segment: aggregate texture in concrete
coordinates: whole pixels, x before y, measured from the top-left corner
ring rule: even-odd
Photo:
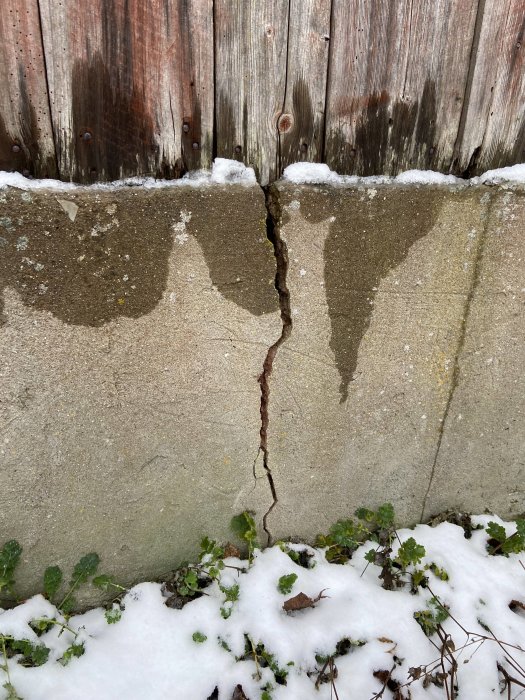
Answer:
[[[458,380],[444,428],[442,440],[423,516],[429,517],[445,509],[455,509],[482,512],[486,509],[504,515],[524,514],[525,508],[525,193],[522,188],[494,191],[477,271],[465,332],[465,340],[458,359]]]
[[[261,188],[230,185],[224,187],[102,190],[78,189],[64,192],[7,190],[0,192],[0,275],[4,304],[0,326],[0,540],[15,538],[25,547],[17,590],[22,593],[41,589],[41,575],[48,564],[59,564],[67,573],[82,554],[93,550],[101,556],[103,568],[125,583],[155,577],[197,553],[202,535],[228,540],[230,517],[249,507],[261,518],[273,501],[260,459],[253,470],[260,444],[260,376],[267,352],[281,332],[273,246],[267,239],[265,198]]]
[[[376,184],[329,187],[279,182],[264,195],[258,186],[191,187],[0,191],[0,395],[0,542],[15,537],[24,547],[20,594],[38,591],[45,566],[56,562],[67,571],[84,551],[98,551],[105,569],[125,583],[159,576],[186,558],[194,558],[203,534],[227,541],[229,518],[247,508],[255,511],[262,538],[295,537],[310,540],[359,507],[393,502],[399,524],[410,524],[450,508],[514,515],[524,511],[525,423],[525,236],[525,192],[518,187]]]
[[[280,182],[272,192],[280,210],[279,230],[288,255],[287,283],[293,327],[274,364],[269,423],[269,459],[279,500],[269,517],[269,527],[273,534],[312,538],[339,518],[350,516],[358,506],[375,507],[388,500],[394,504],[399,521],[406,524],[419,521],[456,376],[456,359],[464,338],[464,323],[475,282],[476,264],[485,233],[490,197],[487,189],[464,186],[399,186],[385,185],[353,187],[300,186]]]

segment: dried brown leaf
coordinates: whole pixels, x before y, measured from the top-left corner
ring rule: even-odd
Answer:
[[[384,685],[386,685],[390,677],[390,671],[384,670],[378,670],[373,672],[373,676],[380,681]]]
[[[224,548],[224,558],[229,557],[240,558],[241,554],[239,549],[233,544],[229,542],[228,542]]]
[[[284,610],[288,612],[292,611],[305,609],[313,606],[314,600],[302,592],[285,601],[282,606]]]
[[[424,667],[420,666],[418,667],[410,667],[409,670],[409,678],[413,680],[418,680],[421,676],[424,671]]]
[[[232,696],[232,700],[248,700],[248,699],[243,690],[242,685],[238,684],[235,688]]]

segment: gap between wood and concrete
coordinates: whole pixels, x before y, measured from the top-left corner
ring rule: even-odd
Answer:
[[[280,315],[282,323],[282,328],[280,336],[269,348],[264,361],[262,371],[258,379],[261,390],[261,401],[260,408],[261,422],[259,452],[263,458],[263,466],[270,490],[272,501],[268,509],[263,516],[263,528],[267,536],[268,546],[274,542],[268,524],[268,518],[278,502],[277,491],[271,468],[268,443],[270,392],[270,380],[274,362],[280,347],[290,336],[292,329],[292,321],[290,299],[290,294],[287,286],[288,254],[286,243],[281,237],[280,228],[282,212],[278,192],[274,186],[270,185],[262,188],[264,192],[267,212],[266,222],[267,234],[268,239],[273,245],[276,264],[275,287],[279,295]]]

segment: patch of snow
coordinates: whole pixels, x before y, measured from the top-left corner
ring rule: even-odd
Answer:
[[[221,158],[216,158],[213,163],[211,171],[202,170],[186,173],[181,179],[167,180],[139,176],[126,178],[108,183],[99,183],[88,186],[48,179],[29,179],[19,173],[0,171],[0,188],[13,187],[24,190],[30,190],[49,189],[63,191],[69,191],[81,188],[85,188],[101,190],[112,190],[121,188],[140,187],[147,189],[188,186],[198,187],[218,184],[225,185],[236,184],[253,185],[257,183],[254,170],[238,161]]]
[[[256,179],[254,169],[249,167],[238,161],[221,158],[216,158],[213,163],[210,181],[215,184],[241,184],[252,185],[256,184]]]
[[[466,181],[451,175],[447,175],[434,171],[428,170],[424,171],[416,170],[408,170],[398,175],[394,178],[394,182],[405,184],[429,184],[433,185],[437,184],[441,185],[446,184],[461,184]]]
[[[71,190],[76,189],[77,185],[56,180],[50,179],[30,179],[17,172],[12,172],[0,171],[0,189],[8,187],[13,187],[24,190],[53,189],[64,191],[65,190]]]
[[[390,183],[428,185],[459,184],[465,184],[466,181],[451,175],[445,175],[440,172],[412,170],[406,171],[395,177],[381,176],[364,177],[340,175],[330,169],[328,165],[320,163],[310,163],[303,162],[290,165],[284,170],[283,180],[297,184],[361,185],[386,184]],[[373,199],[376,193],[375,189],[370,189],[368,194],[370,199]]]
[[[223,185],[238,184],[252,186],[257,184],[254,170],[238,161],[221,158],[215,158],[211,170],[201,170],[188,172],[181,179],[165,180],[142,176],[130,177],[108,183],[99,183],[89,186],[49,179],[29,179],[19,173],[0,171],[0,188],[13,187],[27,191],[31,190],[48,189],[60,191],[70,191],[81,188],[104,190],[113,190],[121,188],[140,187],[147,189],[188,186],[200,187],[218,184]],[[445,185],[514,184],[525,184],[525,163],[489,171],[480,176],[467,180],[433,171],[408,170],[394,177],[386,176],[376,176],[366,177],[341,175],[330,169],[327,164],[299,162],[290,165],[283,171],[283,181],[299,184],[356,185],[371,186],[381,184]]]
[[[327,700],[335,695],[329,681],[314,687],[325,657],[335,652],[337,643],[345,639],[353,641],[346,654],[334,658],[338,676],[334,680],[339,698],[367,700],[381,691],[382,683],[373,673],[386,670],[399,685],[409,682],[410,670],[429,664],[438,672],[442,672],[438,636],[427,637],[413,616],[415,612],[431,609],[430,600],[434,594],[449,608],[451,616],[441,624],[454,644],[460,698],[500,698],[498,662],[515,674],[504,658],[511,656],[523,665],[525,638],[525,618],[519,608],[513,611],[508,607],[511,600],[524,601],[525,571],[520,565],[520,555],[492,556],[487,553],[487,532],[476,529],[467,540],[461,527],[445,522],[433,528],[426,525],[398,531],[401,542],[413,537],[426,551],[421,566],[433,564],[448,573],[448,581],[427,570],[428,588],[383,590],[378,566],[367,562],[364,554],[378,543],[369,542],[359,548],[345,565],[330,564],[321,550],[298,544],[288,546],[295,551],[308,550],[311,568],[302,568],[277,546],[256,552],[253,564],[232,557],[225,562],[232,567],[221,571],[221,587],[239,586],[239,596],[226,620],[221,613],[225,598],[216,581],[206,589],[206,594],[178,609],[167,608],[160,583],[141,583],[124,595],[121,621],[108,625],[101,608],[71,617],[68,624],[85,646],[85,654],[63,666],[58,660],[75,637],[72,632],[52,628],[37,639],[29,623],[35,618],[52,617],[62,621],[60,613],[41,596],[33,597],[12,610],[0,611],[0,634],[42,642],[51,650],[48,662],[37,668],[22,667],[15,656],[7,660],[12,683],[24,700],[116,700],[162,700],[169,698],[204,700],[218,687],[219,698],[229,700],[239,683],[250,700],[261,700],[264,687],[272,700]],[[277,684],[270,666],[256,663],[251,652],[246,653],[247,638],[249,649],[262,643],[277,665],[287,673],[285,685]],[[445,697],[444,689],[430,682],[425,688],[421,678],[403,691],[414,700],[432,700]],[[325,596],[312,607],[290,613],[283,611],[283,602],[301,592],[313,599],[325,588]],[[487,515],[474,517],[472,522],[484,528],[492,519],[513,534],[516,525]],[[277,587],[280,577],[291,574],[297,577],[290,594],[283,595]],[[0,669],[0,698],[4,699],[5,672]],[[503,647],[488,637],[493,634],[508,645]],[[384,700],[393,696],[389,689]],[[396,542],[392,555],[400,548]]]
[[[518,164],[516,165],[488,171],[478,177],[472,178],[471,182],[474,184],[489,184],[494,185],[506,183],[510,183],[525,184],[525,164]]]

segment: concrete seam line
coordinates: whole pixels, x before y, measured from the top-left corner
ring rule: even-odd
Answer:
[[[424,522],[424,518],[428,499],[434,479],[446,425],[455,393],[459,383],[461,371],[460,366],[460,357],[465,344],[467,328],[474,296],[479,285],[481,264],[483,259],[491,211],[495,195],[487,193],[489,198],[487,204],[484,221],[475,257],[471,283],[465,302],[458,341],[454,357],[454,363],[451,384],[438,432],[437,444],[427,488],[423,500],[420,518],[420,522]]]
[[[270,380],[274,361],[280,347],[290,336],[292,329],[292,324],[290,296],[286,280],[288,268],[288,253],[285,241],[281,238],[280,231],[282,212],[278,189],[272,185],[263,188],[267,211],[267,238],[273,245],[276,264],[275,286],[279,295],[280,315],[282,323],[282,329],[279,338],[268,349],[258,381],[261,391],[260,413],[261,417],[260,440],[259,452],[263,454],[263,465],[270,489],[272,501],[268,509],[263,516],[263,528],[267,536],[268,547],[274,542],[268,524],[268,519],[272,511],[278,502],[277,492],[270,464],[268,442],[270,386]]]

